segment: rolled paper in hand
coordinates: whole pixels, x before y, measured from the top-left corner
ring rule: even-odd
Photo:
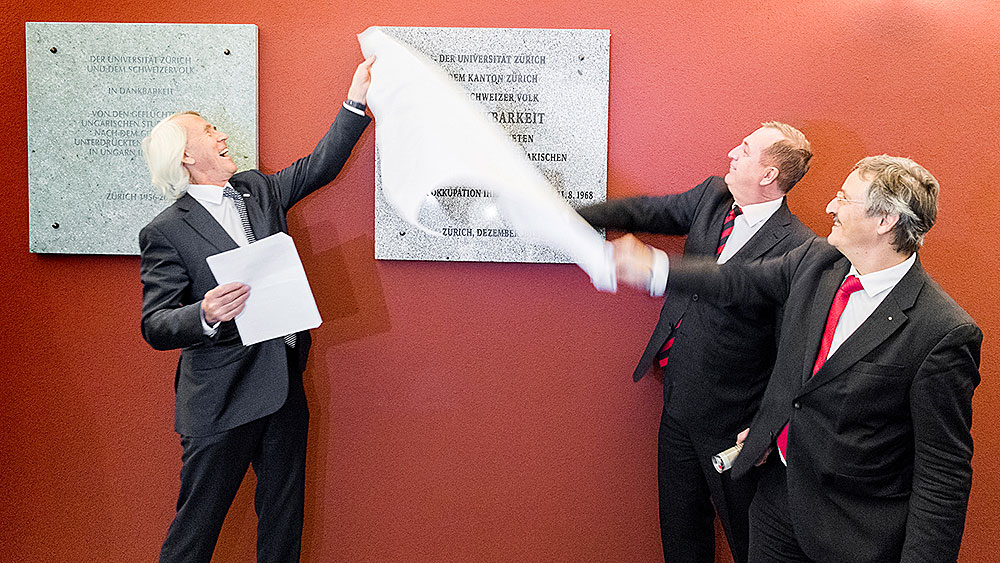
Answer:
[[[716,470],[720,474],[731,468],[736,459],[743,447],[743,443],[739,443],[734,446],[712,457],[712,462]]]

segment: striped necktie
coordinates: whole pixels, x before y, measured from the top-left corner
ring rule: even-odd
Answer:
[[[249,221],[246,206],[243,197],[234,189],[228,185],[223,188],[223,195],[233,201],[240,216],[243,229],[249,243],[256,243],[256,238]],[[297,335],[294,333],[283,336],[283,339],[289,347],[294,348],[297,342]]]
[[[717,246],[716,256],[720,256],[725,247],[726,243],[732,232],[736,217],[742,214],[742,210],[739,206],[734,204],[727,215],[724,222],[718,247]]]
[[[726,243],[732,232],[734,226],[735,218],[743,213],[739,206],[734,204],[726,216],[724,222],[716,254],[718,257],[722,252]],[[674,343],[675,337],[674,335],[681,325],[683,319],[680,319],[673,328],[667,340],[655,357],[657,363],[661,368],[667,365],[669,358],[669,352]]]

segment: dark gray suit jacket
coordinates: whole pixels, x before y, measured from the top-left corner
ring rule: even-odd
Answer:
[[[963,532],[972,473],[971,407],[974,388],[978,385],[982,333],[975,323],[926,273],[918,260],[873,313],[826,361],[814,377],[811,373],[833,297],[851,267],[849,261],[823,239],[815,239],[781,258],[739,268],[718,268],[711,264],[671,264],[668,287],[677,292],[697,292],[707,299],[722,302],[743,301],[784,308],[777,363],[743,449],[734,466],[734,478],[746,473],[765,454],[784,425],[789,422],[787,478],[790,514],[800,544],[809,557],[824,562],[865,561],[939,562],[956,560]]]
[[[205,293],[218,285],[206,262],[206,257],[238,247],[219,223],[192,196],[185,194],[142,229],[140,236],[143,301],[141,324],[143,337],[155,350],[182,349],[175,380],[175,430],[182,435],[201,436],[220,432],[273,413],[284,404],[288,389],[288,361],[284,342],[279,338],[243,347],[234,321],[224,322],[213,337],[204,336],[199,311]],[[286,213],[298,201],[333,180],[346,162],[356,141],[371,120],[342,108],[333,124],[311,154],[270,176],[255,169],[235,174],[229,181],[238,192],[251,195],[244,199],[256,239],[288,231]],[[298,334],[297,365],[304,369],[311,342],[308,330]]]
[[[669,288],[658,322],[634,371],[634,380],[638,381],[652,369],[656,354],[667,340],[678,320],[683,318],[664,373],[664,408],[674,418],[687,424],[690,431],[731,443],[735,436],[746,427],[757,408],[773,364],[776,347],[776,314],[769,310],[755,318],[749,318],[731,304],[722,305],[701,300],[698,295],[671,295]],[[722,177],[710,177],[697,187],[679,194],[657,197],[639,197],[616,200],[580,209],[580,214],[594,226],[628,231],[687,236],[683,256],[715,256],[725,217],[734,201]],[[781,256],[815,235],[789,211],[786,201],[760,229],[723,267],[756,261],[766,257]]]

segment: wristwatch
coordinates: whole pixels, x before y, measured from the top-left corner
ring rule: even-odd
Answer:
[[[359,110],[363,112],[366,110],[366,104],[347,99],[345,102],[345,104],[351,107]]]

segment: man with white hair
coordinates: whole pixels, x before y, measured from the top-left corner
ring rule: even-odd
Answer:
[[[238,173],[227,144],[227,136],[194,112],[178,113],[158,123],[141,144],[154,184],[176,201],[140,231],[143,302],[141,325],[143,337],[156,350],[182,349],[176,373],[175,429],[180,435],[184,452],[177,512],[161,550],[160,561],[210,562],[224,518],[249,466],[257,475],[255,506],[258,517],[257,555],[260,562],[299,561],[303,520],[306,447],[309,414],[302,379],[311,341],[308,330],[244,347],[233,319],[242,311],[251,288],[239,282],[218,285],[205,258],[288,230],[286,214],[293,205],[337,176],[370,120],[364,113],[370,78],[371,59],[358,66],[342,109],[313,152],[271,176],[254,169]]]
[[[729,268],[689,261],[669,267],[668,284],[670,291],[748,310],[784,308],[775,366],[758,412],[739,439],[744,444],[732,471],[736,479],[760,466],[761,480],[750,510],[750,562],[953,562],[958,558],[972,478],[972,397],[978,382],[982,333],[971,317],[934,282],[922,267],[917,252],[937,216],[938,181],[925,169],[910,159],[882,155],[862,159],[826,208],[833,220],[828,239],[813,239],[780,258]],[[647,288],[656,253],[630,236],[615,241],[620,282]]]

